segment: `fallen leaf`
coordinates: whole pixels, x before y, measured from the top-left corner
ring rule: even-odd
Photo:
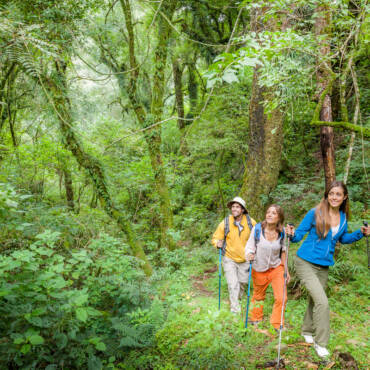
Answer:
[[[305,364],[307,369],[318,369],[318,365],[313,363],[311,363],[307,361],[305,361],[304,364]]]
[[[330,369],[335,365],[335,361],[333,361],[329,363],[324,369],[324,370],[329,369]]]

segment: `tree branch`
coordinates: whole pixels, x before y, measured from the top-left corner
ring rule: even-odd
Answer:
[[[339,121],[332,121],[334,122],[314,120],[309,123],[314,126],[330,126],[332,127],[341,128],[345,130],[353,131],[361,133],[364,137],[369,138],[370,138],[370,128],[364,127],[350,123],[351,122]]]

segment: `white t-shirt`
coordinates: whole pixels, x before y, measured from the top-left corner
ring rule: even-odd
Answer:
[[[339,223],[337,226],[333,227],[331,227],[332,235],[333,236],[334,236],[338,233],[340,225]]]

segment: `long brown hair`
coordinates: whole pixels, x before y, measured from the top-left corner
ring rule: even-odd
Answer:
[[[316,227],[316,231],[320,238],[325,238],[327,235],[331,227],[330,223],[329,208],[330,206],[328,200],[328,195],[331,189],[335,187],[342,187],[345,198],[340,206],[339,210],[345,213],[347,220],[349,217],[349,207],[348,190],[345,184],[341,181],[333,181],[325,192],[324,197],[317,206],[315,212]]]
[[[278,233],[279,234],[282,232],[283,228],[284,220],[285,218],[283,210],[280,205],[275,204],[271,204],[273,205],[268,206],[267,210],[266,208],[265,216],[270,208],[275,208],[279,218],[278,222],[276,226],[276,230]],[[261,224],[261,225],[264,230],[267,225],[267,223],[266,218]]]

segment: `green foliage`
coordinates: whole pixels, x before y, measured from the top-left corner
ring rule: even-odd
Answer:
[[[321,200],[324,185],[318,129],[309,126],[316,104],[313,97],[318,39],[313,34],[315,1],[292,4],[288,1],[267,2],[264,19],[275,27],[275,31],[251,33],[249,24],[253,11],[262,3],[219,0],[178,2],[169,43],[169,56],[178,58],[183,69],[185,114],[202,116],[181,131],[173,117],[176,111],[170,62],[156,61],[165,75],[163,122],[153,131],[141,132],[129,97],[130,87],[129,49],[125,33],[125,23],[120,2],[110,4],[99,1],[46,1],[26,2],[11,0],[0,4],[0,207],[0,368],[176,369],[239,368],[254,369],[258,364],[275,358],[277,339],[268,321],[273,301],[272,291],[268,289],[265,307],[266,318],[261,325],[263,332],[243,329],[244,318],[227,313],[227,286],[222,277],[222,311],[217,312],[218,272],[218,255],[208,241],[227,210],[225,202],[240,192],[249,148],[249,99],[254,68],[258,65],[262,87],[275,93],[275,99],[266,96],[265,107],[284,109],[284,145],[278,185],[270,194],[257,194],[265,203],[278,203],[284,208],[286,219],[298,225],[304,214]],[[341,246],[335,265],[330,270],[328,291],[332,314],[331,351],[351,351],[363,369],[368,362],[365,342],[368,299],[366,242],[362,240],[351,246]],[[368,71],[367,23],[360,17],[367,5],[362,1],[354,4],[341,1],[333,3],[330,64],[339,78],[352,54],[360,91],[360,116],[366,126],[369,96]],[[129,256],[128,239],[104,211],[91,182],[99,180],[95,174],[89,178],[70,152],[64,149],[57,123],[65,109],[69,109],[66,136],[73,134],[85,149],[92,166],[105,174],[105,180],[98,185],[107,187],[112,201],[132,227],[155,269],[153,276],[146,281],[139,260]],[[135,51],[140,73],[136,80],[136,94],[146,111],[150,111],[156,27],[163,13],[154,4],[131,1],[135,35]],[[289,268],[292,277],[287,308],[287,330],[282,334],[287,368],[307,368],[306,361],[319,362],[310,348],[301,346],[300,327],[305,310],[307,293],[300,286],[293,265],[293,256],[298,246],[291,245]],[[172,251],[159,247],[160,199],[155,187],[155,177],[145,138],[152,138],[161,130],[161,155],[171,195],[174,223],[167,233],[179,247]],[[352,214],[350,230],[358,229],[368,216],[368,179],[364,169],[370,144],[356,137],[348,181]],[[348,155],[349,136],[335,130],[336,166],[337,178],[342,180]],[[66,208],[63,166],[71,172],[76,213]],[[356,101],[351,78],[348,74],[346,92],[349,120],[353,119]],[[50,77],[63,86],[59,94],[64,104],[56,105],[48,93]],[[56,77],[55,67],[66,62],[65,82]],[[334,116],[339,114],[335,81],[332,102]],[[239,13],[239,22],[233,40],[229,39]],[[291,27],[281,31],[281,25],[286,19]],[[358,26],[361,30],[356,41],[352,36]],[[14,62],[17,73],[8,76]],[[144,125],[156,123],[151,115]],[[209,87],[214,87],[212,97],[206,95]],[[40,73],[46,79],[42,85],[39,80]],[[229,53],[223,52],[230,40]]]
[[[103,233],[83,249],[60,253],[57,249],[60,233],[47,230],[43,233],[36,236],[37,240],[26,249],[12,252],[0,258],[0,285],[1,315],[3,319],[0,325],[3,336],[0,346],[0,365],[7,366],[15,365],[22,368],[30,364],[51,364],[58,366],[84,367],[91,361],[100,361],[120,347],[134,347],[148,345],[152,339],[153,331],[161,322],[162,313],[160,304],[156,303],[153,310],[135,311],[140,306],[148,306],[148,288],[142,280],[143,275],[138,268],[138,261],[125,255],[127,248],[122,242]]]

